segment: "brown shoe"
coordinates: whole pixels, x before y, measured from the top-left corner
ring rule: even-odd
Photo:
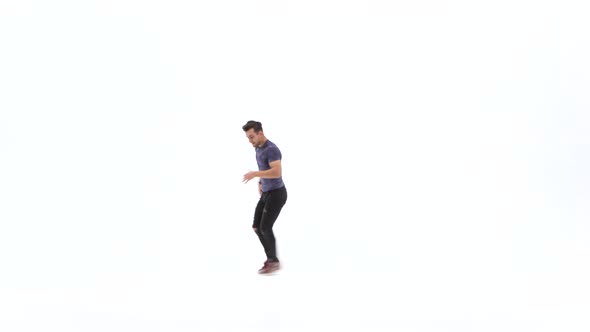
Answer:
[[[268,262],[265,262],[263,267],[257,272],[260,274],[270,274],[280,269],[280,262],[272,262],[266,261]]]

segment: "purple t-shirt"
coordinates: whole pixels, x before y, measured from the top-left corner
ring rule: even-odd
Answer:
[[[256,152],[256,158],[259,170],[262,171],[267,170],[271,168],[269,164],[274,161],[281,160],[282,156],[280,151],[278,147],[268,139],[263,146],[255,148]],[[262,191],[265,192],[283,187],[284,185],[282,177],[277,178],[261,178],[262,186]]]

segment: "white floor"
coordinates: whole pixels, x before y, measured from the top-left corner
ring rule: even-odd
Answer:
[[[587,318],[589,285],[587,226],[570,219],[563,222],[549,218],[534,220],[519,230],[518,219],[503,221],[472,215],[473,219],[450,219],[446,213],[431,219],[414,218],[385,220],[388,214],[376,215],[363,219],[327,220],[296,211],[297,191],[291,190],[292,205],[287,207],[275,227],[284,268],[274,276],[262,276],[255,274],[263,259],[259,244],[244,218],[231,211],[230,218],[160,220],[160,229],[150,228],[156,217],[113,223],[79,226],[70,225],[71,230],[36,223],[41,230],[12,225],[13,239],[4,230],[0,325],[4,331],[322,331],[327,329],[375,331],[586,331],[590,324]],[[82,214],[77,223],[82,224],[93,218]],[[584,233],[570,233],[575,226]],[[53,226],[66,227],[53,219]]]

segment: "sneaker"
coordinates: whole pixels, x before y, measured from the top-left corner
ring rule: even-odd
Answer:
[[[257,272],[260,274],[269,274],[274,272],[280,269],[280,262],[267,262],[269,261],[265,262],[263,267]]]
[[[263,267],[258,270],[258,273],[263,273],[263,271],[265,271],[269,262],[267,261],[265,261]]]

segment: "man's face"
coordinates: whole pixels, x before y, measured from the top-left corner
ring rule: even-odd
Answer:
[[[255,147],[259,146],[263,139],[263,132],[261,131],[257,133],[253,130],[255,129],[248,129],[250,130],[246,131],[246,135],[250,143]]]

